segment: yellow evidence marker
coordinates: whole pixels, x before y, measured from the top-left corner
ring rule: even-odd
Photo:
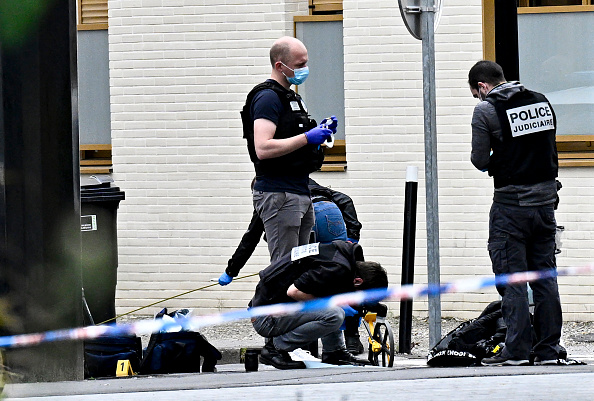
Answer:
[[[116,371],[116,375],[117,377],[121,377],[135,375],[132,368],[129,360],[118,360],[117,363]]]

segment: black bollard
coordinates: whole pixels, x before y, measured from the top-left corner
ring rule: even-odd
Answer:
[[[416,227],[417,200],[418,180],[418,171],[417,167],[409,166],[407,168],[405,190],[405,209],[402,266],[401,284],[406,285],[413,284],[414,280],[415,235]],[[411,353],[412,310],[413,304],[413,300],[401,300],[400,305],[399,344],[399,353]]]

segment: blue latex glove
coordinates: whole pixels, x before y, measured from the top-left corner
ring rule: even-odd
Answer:
[[[218,281],[221,286],[224,286],[229,284],[234,279],[225,272],[223,272],[219,278]]]
[[[318,127],[315,127],[305,133],[307,140],[308,144],[319,145],[323,144],[327,140],[331,138],[332,131],[330,129]]]
[[[358,315],[359,312],[350,306],[348,305],[341,306],[344,311],[345,311],[345,317],[349,317]]]
[[[347,242],[356,243],[360,242],[359,241],[355,239],[349,238],[347,238]]]
[[[338,122],[336,116],[332,116],[324,119],[320,125],[320,127],[322,127],[327,128],[331,130],[333,134],[336,134]]]

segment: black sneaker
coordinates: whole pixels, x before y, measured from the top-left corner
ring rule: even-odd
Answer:
[[[295,369],[302,369],[306,368],[305,363],[301,361],[293,361],[290,356],[288,352],[279,350],[274,347],[271,343],[272,342],[268,342],[262,349],[259,358],[260,362],[267,365],[270,365],[278,369],[284,370]]]
[[[360,359],[356,357],[349,352],[345,348],[340,350],[331,352],[322,352],[322,362],[324,363],[336,365],[369,365],[371,361],[364,359]]]
[[[514,359],[502,356],[502,354],[500,353],[490,358],[485,358],[481,361],[481,365],[486,366],[522,366],[529,365],[529,359]]]
[[[364,352],[364,347],[358,335],[354,336],[349,336],[345,335],[345,340],[346,348],[348,352],[354,355],[360,354]]]

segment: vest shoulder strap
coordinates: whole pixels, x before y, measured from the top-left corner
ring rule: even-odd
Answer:
[[[285,107],[287,107],[291,100],[298,99],[298,96],[294,91],[286,89],[276,82],[266,81],[257,85],[248,93],[245,104],[240,112],[243,125],[243,138],[249,138],[251,131],[251,122],[249,119],[251,105],[256,94],[263,90],[270,89],[276,93]]]
[[[268,81],[265,81],[255,86],[250,92],[247,97],[246,102],[246,106],[250,107],[252,101],[256,94],[261,91],[266,89],[270,89],[274,91],[279,97],[282,102],[288,102],[297,96],[296,93],[291,90],[288,90],[276,83]]]

